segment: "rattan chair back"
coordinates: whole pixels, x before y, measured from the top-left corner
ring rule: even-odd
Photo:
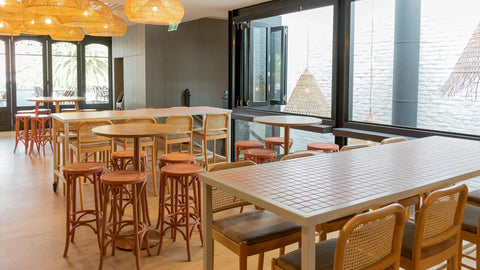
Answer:
[[[403,137],[392,137],[394,138],[389,138],[383,139],[380,143],[381,145],[394,143],[407,141],[407,139]]]
[[[335,251],[334,269],[352,270],[357,269],[371,270],[376,269],[386,269],[390,267],[393,269],[398,269],[400,261],[400,256],[403,232],[405,223],[405,216],[403,207],[398,204],[395,204],[370,212],[358,215],[349,220],[340,232]]]
[[[229,193],[217,188],[212,188],[212,209],[213,213],[223,211],[228,209],[249,205],[251,204],[237,197],[232,195]],[[245,160],[247,161],[243,161],[214,165],[207,171],[211,172],[242,167],[256,165],[253,161]]]
[[[192,132],[193,128],[193,117],[190,115],[172,115],[167,118],[165,123],[167,124],[174,125],[180,128],[179,132],[177,132],[181,134],[183,133],[188,134]]]
[[[340,152],[342,151],[346,151],[362,148],[369,147],[369,145],[365,144],[357,144],[355,145],[347,145],[343,146],[340,150]]]
[[[126,121],[127,125],[128,123],[133,124],[144,124],[142,123],[151,124],[156,124],[157,122],[157,120],[155,118],[151,117],[132,117],[134,118],[130,118]]]
[[[83,143],[91,143],[100,142],[111,141],[111,138],[106,137],[93,134],[92,129],[99,126],[110,125],[112,125],[112,122],[108,120],[90,120],[86,121],[82,121],[78,126],[78,142],[79,146]]]
[[[283,156],[280,160],[281,161],[289,160],[294,159],[306,157],[313,156],[316,154],[309,152],[302,152],[300,153],[294,153]]]
[[[226,113],[217,113],[213,114],[208,114],[205,119],[205,132],[218,131],[225,131],[225,133],[228,129],[229,115]]]

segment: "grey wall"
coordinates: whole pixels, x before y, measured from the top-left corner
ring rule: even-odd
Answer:
[[[226,20],[210,19],[207,18],[180,24],[177,31],[168,32],[166,26],[143,25],[137,25],[129,27],[127,33],[124,37],[113,39],[114,57],[125,57],[124,62],[125,99],[126,109],[132,109],[140,107],[169,107],[182,105],[182,94],[185,89],[190,89],[191,95],[191,106],[198,106],[203,105],[221,107],[223,103],[221,98],[223,93],[228,87],[228,29]],[[125,47],[130,48],[134,43],[144,47],[132,53],[125,53]],[[133,54],[137,62],[126,60]],[[139,82],[142,71],[144,75],[143,83]],[[143,99],[143,103],[136,100]],[[133,85],[138,85],[134,89]]]

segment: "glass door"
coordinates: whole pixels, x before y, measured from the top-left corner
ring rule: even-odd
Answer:
[[[14,38],[12,56],[12,73],[13,85],[12,89],[13,95],[13,109],[14,113],[19,110],[29,109],[33,109],[35,104],[27,99],[33,97],[48,96],[45,67],[46,44],[45,39],[37,39],[29,37],[30,38]]]
[[[11,115],[11,104],[10,100],[11,94],[9,72],[9,41],[8,37],[0,37],[0,131],[7,131],[11,130],[12,124]]]

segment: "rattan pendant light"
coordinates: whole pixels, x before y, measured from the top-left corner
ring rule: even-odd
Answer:
[[[0,19],[0,35],[3,36],[16,36],[20,35],[22,28],[20,27],[21,23],[16,22],[9,22],[5,20]]]
[[[64,28],[58,20],[53,16],[44,15],[40,14],[34,14],[26,12],[26,18],[24,24],[25,30],[21,33],[36,35],[48,35],[59,31]]]
[[[121,18],[115,15],[113,15],[112,21],[108,23],[105,23],[100,26],[90,27],[85,27],[85,29],[88,35],[95,36],[122,36],[126,33],[127,29],[127,25],[125,21]]]
[[[23,3],[15,0],[0,0],[0,15],[3,16],[3,14],[11,14],[20,13],[24,11],[25,9],[25,7]]]
[[[65,27],[64,31],[59,31],[55,33],[50,34],[50,36],[53,40],[66,41],[80,41],[84,39],[85,34],[83,29],[79,27]]]
[[[103,24],[111,22],[113,15],[111,9],[107,6],[101,2],[96,0],[90,0],[90,3],[88,9],[80,15],[72,16],[58,16],[59,21],[65,26],[72,27],[96,27],[103,26]]]
[[[47,15],[80,15],[87,10],[89,4],[89,0],[26,0],[26,7],[29,12],[37,13]]]
[[[184,13],[184,9],[182,4],[177,0],[128,0],[125,6],[125,11],[130,20],[134,22],[142,23],[147,24],[162,25],[166,25],[179,24],[183,17]]]

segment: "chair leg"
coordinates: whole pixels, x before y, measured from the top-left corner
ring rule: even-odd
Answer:
[[[84,210],[84,205],[83,188],[83,180],[85,179],[79,178],[79,192],[80,198],[81,210]],[[76,196],[75,193],[74,196]]]
[[[258,261],[257,270],[263,270],[264,258],[264,253],[260,253],[258,256]]]
[[[154,143],[152,147],[152,172],[153,184],[154,194],[157,198],[158,194],[157,186],[156,173],[156,168],[157,154],[157,150],[156,146],[157,144],[154,140]]]
[[[207,146],[207,142],[206,140],[202,140],[202,145],[204,156],[204,161],[206,170],[208,171],[208,161]]]
[[[212,164],[215,164],[216,163],[215,159],[216,153],[216,140],[213,140],[213,151],[212,151],[213,153]]]
[[[246,247],[241,247],[239,257],[239,270],[247,270],[247,256]]]

